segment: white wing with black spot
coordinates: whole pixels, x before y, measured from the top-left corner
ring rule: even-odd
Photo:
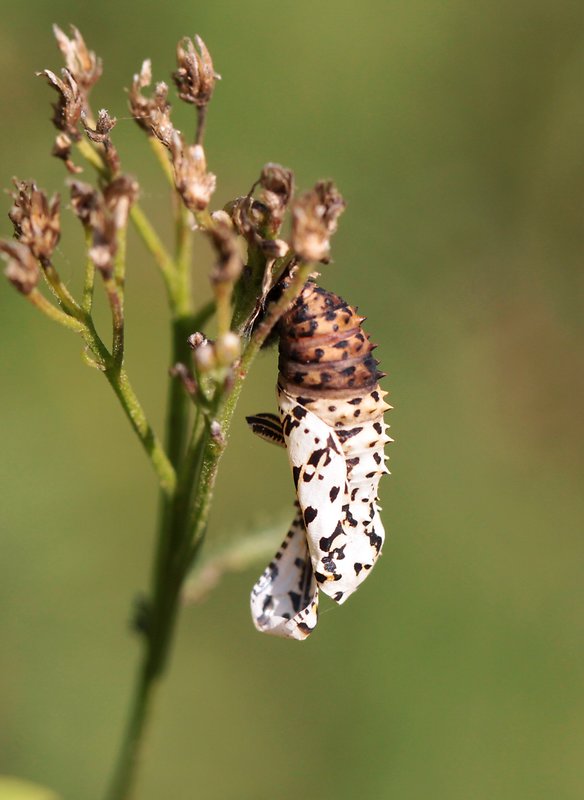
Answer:
[[[314,572],[320,589],[337,601],[341,584],[345,585],[344,574],[345,552],[347,545],[347,533],[343,526],[343,509],[346,499],[347,472],[345,458],[338,438],[331,427],[281,389],[279,396],[282,427],[297,493],[298,502],[303,515]]]
[[[311,633],[318,621],[318,589],[311,562],[304,525],[300,511],[298,511],[289,532],[277,553],[253,588],[251,595],[251,609],[253,622],[260,632],[282,637],[303,640]]]

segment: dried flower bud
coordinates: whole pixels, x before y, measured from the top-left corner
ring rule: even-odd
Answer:
[[[85,113],[82,114],[82,120],[86,134],[91,141],[104,147],[105,153],[105,159],[111,174],[115,175],[119,172],[120,166],[120,160],[116,149],[112,142],[110,133],[117,122],[116,117],[110,117],[109,112],[105,109],[101,109],[98,113],[98,118],[94,130],[88,124]]]
[[[32,182],[14,180],[16,190],[12,194],[14,203],[9,212],[9,217],[13,224],[16,238],[30,249],[34,256],[44,261],[49,261],[60,238],[60,217],[59,212],[60,200],[59,195],[55,194],[50,201],[45,193]]]
[[[132,177],[121,175],[106,185],[102,192],[95,190],[91,185],[78,181],[72,181],[70,185],[71,193],[71,207],[86,229],[91,232],[92,242],[89,252],[90,258],[105,277],[110,277],[114,268],[114,261],[118,247],[118,232],[126,226],[131,205],[136,199],[138,192],[138,184]]]
[[[64,57],[67,68],[83,92],[87,95],[92,87],[98,80],[102,73],[102,62],[93,51],[89,51],[81,34],[75,26],[70,26],[73,35],[71,39],[55,24],[53,30],[59,48]]]
[[[92,245],[89,250],[89,255],[95,266],[102,274],[105,279],[113,276],[115,256],[117,252],[117,229],[113,218],[111,215],[104,213],[102,208],[101,213],[94,213],[92,216]]]
[[[52,152],[52,155],[64,161],[66,168],[70,173],[75,174],[82,172],[82,168],[75,165],[72,160],[71,155],[72,142],[69,136],[65,133],[61,132],[56,137]]]
[[[215,343],[215,350],[218,366],[230,367],[239,357],[241,353],[241,341],[239,336],[235,333],[231,331],[227,331],[219,336]]]
[[[214,72],[211,56],[204,42],[199,36],[195,34],[194,41],[187,37],[183,38],[177,45],[177,58],[178,68],[173,74],[173,78],[176,85],[180,99],[184,101],[195,105],[200,108],[207,105],[211,98],[214,89],[215,81],[221,77]]]
[[[293,206],[292,247],[304,261],[327,261],[330,253],[330,236],[336,231],[338,218],[347,205],[332,181],[319,181],[311,191],[307,192],[297,199]]]
[[[263,167],[259,182],[262,189],[261,199],[268,210],[269,216],[268,227],[271,234],[277,234],[281,227],[285,213],[294,191],[294,175],[292,171],[274,163],[268,163]]]
[[[175,176],[175,185],[187,208],[192,211],[201,211],[207,208],[216,185],[216,176],[207,171],[206,160],[202,145],[186,145],[182,136],[179,132],[175,130],[171,144],[171,153]]]
[[[54,114],[52,121],[56,128],[65,133],[74,141],[78,141],[80,137],[78,125],[84,106],[84,96],[71,73],[66,69],[61,70],[62,79],[58,78],[52,71],[47,70],[37,73],[38,76],[45,76],[50,85],[59,93],[59,101],[53,104]]]
[[[192,350],[196,350],[198,348],[202,345],[208,342],[207,338],[200,332],[195,332],[189,336],[187,341]]]
[[[93,215],[101,213],[101,208],[102,198],[99,192],[91,185],[80,181],[70,181],[71,205],[72,210],[86,229],[92,226]]]
[[[215,219],[215,223],[208,231],[218,258],[211,272],[211,280],[213,284],[224,283],[236,283],[244,267],[239,248],[239,242],[231,221],[226,222],[220,219]]]
[[[198,388],[196,380],[190,369],[185,364],[178,362],[169,369],[169,375],[172,377],[179,378],[186,392],[191,398],[195,398],[197,394]]]
[[[39,283],[40,271],[38,262],[27,245],[18,241],[6,241],[0,240],[0,253],[7,263],[5,274],[8,279],[18,291],[26,295],[31,293]]]
[[[131,205],[136,201],[139,193],[139,184],[135,179],[127,175],[121,175],[105,186],[103,193],[106,206],[114,221],[115,227],[119,230],[126,226]]]
[[[140,73],[134,75],[132,85],[129,94],[129,105],[132,115],[138,124],[150,135],[156,136],[166,147],[170,147],[175,130],[170,119],[170,111],[171,107],[167,100],[168,88],[164,82],[157,83],[152,97],[148,98],[143,95],[141,90],[149,86],[152,79],[150,60],[145,60],[142,65]]]

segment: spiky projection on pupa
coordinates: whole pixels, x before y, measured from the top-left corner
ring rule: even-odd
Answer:
[[[384,448],[389,439],[383,415],[390,408],[377,381],[385,375],[378,371],[368,336],[361,327],[364,319],[340,297],[308,282],[299,297],[279,323],[279,373],[277,387],[279,415],[263,414],[247,417],[251,428],[260,437],[286,447],[297,494],[297,514],[282,545],[252,590],[251,609],[255,627],[262,632],[288,638],[305,639],[317,625],[320,590],[341,605],[368,576],[382,550],[385,533],[378,511],[378,484],[382,475],[388,473]]]

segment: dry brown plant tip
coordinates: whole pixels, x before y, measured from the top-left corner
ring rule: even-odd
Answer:
[[[79,181],[73,180],[69,182],[70,194],[71,208],[82,224],[84,228],[89,229],[92,225],[92,215],[99,212],[101,197],[98,191],[92,185]]]
[[[329,260],[330,252],[330,238],[336,231],[338,218],[347,205],[332,181],[319,181],[313,189],[300,196],[293,205],[292,212],[292,247],[301,258],[306,261],[325,262]]]
[[[215,73],[210,53],[200,36],[195,35],[194,41],[188,37],[185,37],[177,43],[177,69],[173,74],[173,79],[176,85],[180,99],[188,103],[193,104],[200,108],[206,106],[209,102],[213,93],[216,80],[220,79],[220,75]]]
[[[261,199],[269,212],[269,219],[268,226],[270,234],[275,235],[280,231],[286,210],[293,195],[294,189],[294,175],[292,171],[276,163],[266,163],[263,168],[258,182],[262,189]]]
[[[89,50],[79,30],[74,25],[70,26],[72,37],[68,37],[57,25],[53,25],[53,31],[59,48],[64,58],[67,69],[74,79],[86,97],[94,84],[99,80],[103,70],[102,60],[93,52]]]
[[[15,236],[21,243],[29,248],[34,257],[45,263],[49,261],[60,239],[60,198],[57,193],[49,200],[48,196],[31,181],[19,181],[14,179],[15,190],[12,194],[14,202],[8,215],[14,227]]]
[[[103,146],[105,159],[110,174],[114,175],[118,174],[120,167],[120,159],[117,151],[111,140],[110,132],[118,121],[115,117],[111,117],[106,109],[101,109],[98,113],[97,121],[94,129],[90,125],[85,112],[82,113],[82,122],[87,136],[93,143]]]
[[[30,294],[38,284],[40,275],[39,263],[32,253],[28,246],[18,241],[8,241],[0,240],[0,252],[7,263],[4,273],[7,278],[18,291],[25,295]]]
[[[82,168],[75,165],[72,159],[71,150],[73,144],[70,137],[64,131],[57,134],[52,151],[53,156],[63,161],[68,171],[72,174],[77,174],[82,172]]]
[[[82,112],[85,107],[85,98],[73,76],[66,68],[61,70],[62,79],[58,77],[55,73],[47,69],[36,74],[46,78],[49,84],[59,95],[58,101],[52,105],[54,112],[52,120],[55,127],[60,131],[66,134],[73,141],[78,141],[80,137],[78,126]]]
[[[134,75],[131,88],[129,92],[129,106],[131,113],[138,125],[150,135],[159,139],[169,149],[175,130],[170,118],[171,105],[168,101],[168,86],[163,82],[157,82],[152,97],[148,98],[142,93],[142,89],[150,86],[152,80],[151,63],[149,58],[142,63],[140,72]]]
[[[209,230],[209,235],[217,256],[217,260],[213,266],[210,277],[213,284],[224,283],[234,284],[239,278],[243,269],[243,263],[240,251],[238,238],[228,217],[226,219],[221,216],[213,215],[214,224]]]
[[[171,143],[171,154],[175,178],[175,185],[187,208],[194,212],[202,211],[207,208],[216,186],[216,179],[215,175],[207,171],[206,159],[203,148],[200,144],[190,145],[186,144],[183,137],[179,132],[175,130]]]

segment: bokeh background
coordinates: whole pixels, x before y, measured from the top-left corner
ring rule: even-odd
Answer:
[[[61,66],[49,24],[75,22],[106,65],[93,99],[120,118],[115,134],[127,170],[141,177],[143,204],[169,236],[167,191],[141,133],[127,115],[124,91],[144,57],[152,57],[155,79],[169,79],[177,38],[198,31],[208,43],[222,77],[210,111],[206,148],[219,182],[214,206],[246,191],[268,159],[294,168],[301,189],[322,177],[334,177],[349,202],[322,283],[361,307],[385,368],[393,405],[392,477],[381,490],[389,541],[374,576],[342,610],[327,605],[316,634],[305,645],[260,637],[249,620],[248,593],[263,564],[226,579],[206,603],[184,612],[169,678],[159,700],[141,784],[143,799],[266,800],[377,798],[456,800],[576,800],[584,795],[583,579],[584,541],[584,361],[582,212],[584,196],[584,18],[579,0],[352,2],[103,2],[3,3],[0,33],[0,183],[6,187],[15,173],[54,191],[63,184],[63,166],[48,156],[53,140],[49,104],[54,95],[34,71]],[[72,800],[100,798],[119,741],[139,649],[127,626],[133,595],[146,586],[155,524],[156,489],[153,475],[105,381],[81,363],[77,338],[40,317],[6,285],[1,287],[0,554],[0,771],[43,784]],[[267,353],[258,361],[241,400],[230,446],[222,467],[209,536],[209,547],[289,515],[293,490],[284,453],[251,437],[243,415],[274,408],[275,353]],[[127,298],[129,371],[151,417],[161,427],[169,343],[160,280],[141,245],[132,239]],[[72,288],[80,284],[81,243],[78,229],[67,221],[58,264]],[[202,299],[207,297],[208,249],[200,245],[193,279]],[[192,126],[189,110],[175,107],[178,127]]]

